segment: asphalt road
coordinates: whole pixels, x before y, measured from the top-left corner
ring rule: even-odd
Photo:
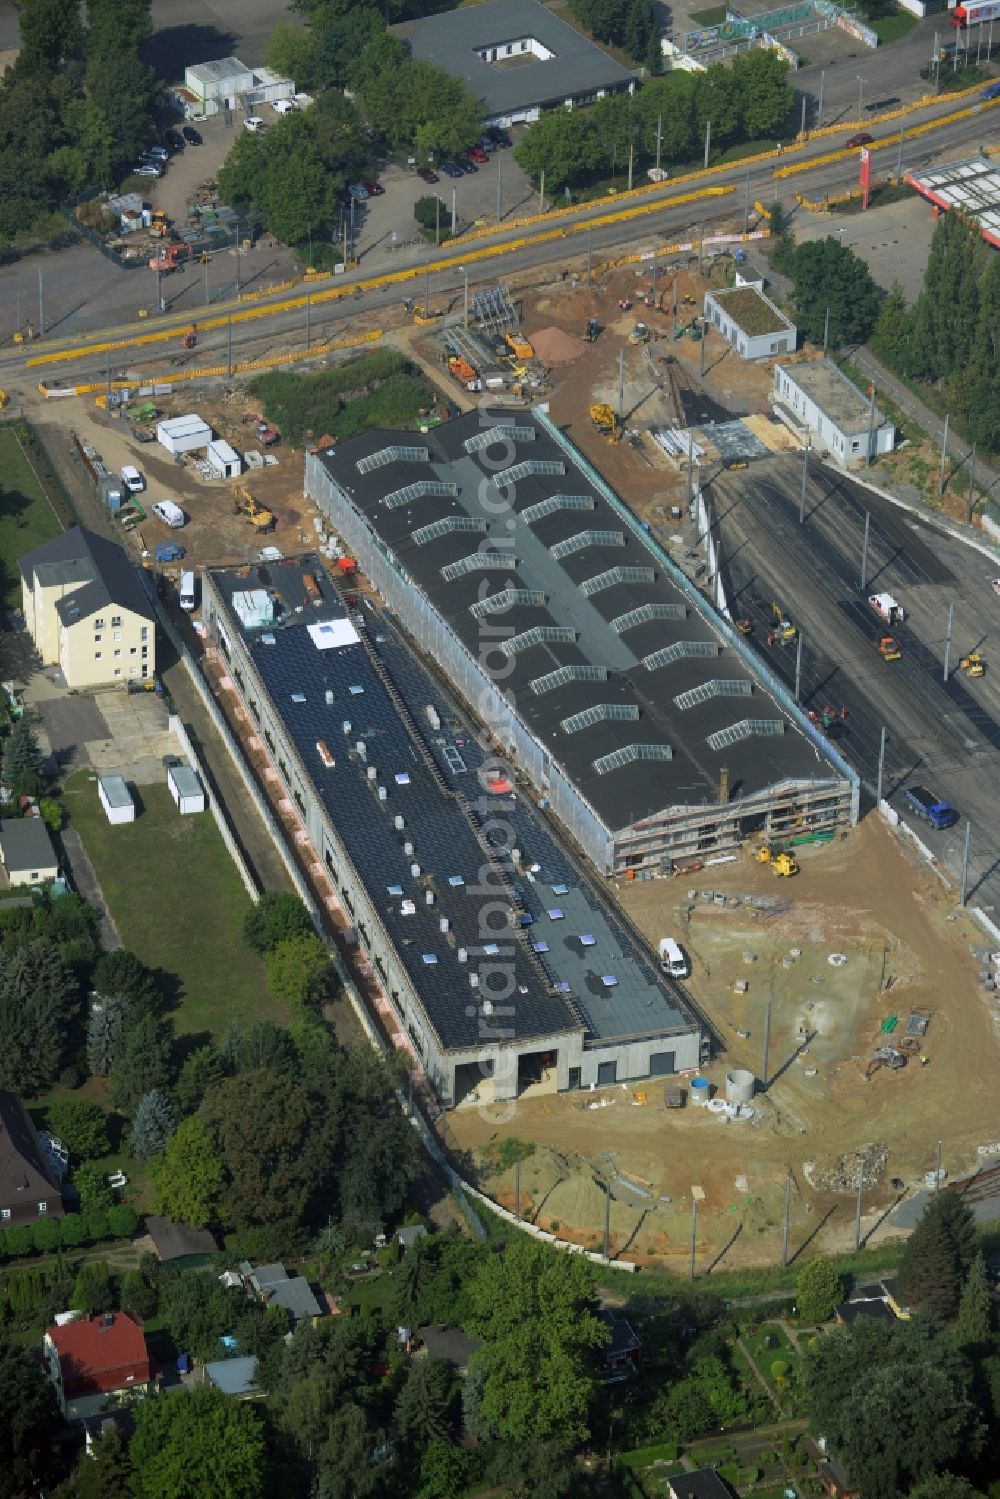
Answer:
[[[800,701],[807,710],[845,712],[829,733],[874,794],[882,727],[887,731],[883,795],[958,879],[960,875],[967,821],[972,825],[970,889],[979,905],[1000,905],[1000,833],[995,814],[997,777],[1000,772],[1000,670],[989,671],[991,649],[1000,638],[1000,604],[989,584],[996,569],[991,560],[814,461],[808,475],[804,526],[798,521],[803,460],[790,455],[755,464],[748,475],[723,474],[708,487],[722,545],[723,573],[733,615],[752,619],[754,643],[785,682],[794,688],[796,649],[765,644],[775,601],[803,634]],[[948,831],[935,831],[905,810],[903,787],[923,781],[960,811],[960,822]],[[908,612],[905,623],[892,629],[903,653],[899,662],[882,661],[877,640],[889,630],[865,602],[869,593],[890,591]],[[984,651],[988,675],[975,681],[959,670],[959,658],[974,647]],[[943,680],[949,605],[954,609],[949,681]],[[871,517],[864,587],[861,578],[866,513]]]

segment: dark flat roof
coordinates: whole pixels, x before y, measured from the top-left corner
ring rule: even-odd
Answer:
[[[329,473],[469,651],[478,659],[487,626],[498,645],[489,664],[503,667],[503,690],[610,830],[617,831],[670,807],[716,802],[721,767],[730,767],[737,798],[791,780],[836,776],[722,636],[707,607],[694,609],[672,564],[660,559],[531,411],[505,415],[496,426],[513,435],[482,451],[465,447],[486,436],[482,413],[471,412],[423,434],[369,431],[320,455]],[[749,720],[781,725],[781,734],[744,736],[736,726]],[[512,642],[536,627],[561,629],[571,639]],[[496,565],[455,573],[452,566],[488,551]],[[508,606],[481,619],[471,611],[487,595]],[[483,528],[428,532],[450,518]],[[423,493],[427,482],[452,486],[457,493]],[[513,651],[506,664],[498,652],[506,639]],[[598,709],[590,723],[576,717],[590,708]],[[668,659],[646,659],[674,647]],[[615,568],[646,570],[616,575]],[[553,471],[530,471],[539,462]]]
[[[514,959],[516,989],[496,1023],[519,1038],[582,1030],[601,1040],[685,1032],[697,1025],[647,953],[621,927],[608,903],[555,841],[529,802],[519,796],[496,799],[525,856],[524,877],[484,891],[481,819],[470,804],[483,792],[477,774],[485,758],[468,721],[423,667],[387,617],[366,609],[358,642],[319,650],[309,627],[347,617],[338,592],[315,555],[247,569],[211,569],[208,576],[227,604],[225,627],[243,638],[278,714],[376,907],[444,1048],[458,1050],[482,1043],[482,1016],[469,978],[488,955],[481,935],[491,924],[480,914],[499,897],[510,903],[519,926]],[[280,618],[270,627],[244,629],[231,606],[232,594],[265,587],[279,605]],[[304,608],[306,572],[316,580],[323,601]],[[432,733],[424,709],[436,704],[443,727]],[[316,746],[321,740],[336,763],[328,768]],[[461,948],[471,961],[459,962]]]
[[[672,1476],[669,1480],[670,1488],[677,1499],[733,1499],[732,1491],[714,1468],[706,1468]]]
[[[538,105],[561,102],[570,97],[628,85],[634,74],[535,0],[489,0],[481,4],[399,24],[390,29],[409,45],[413,57],[434,62],[462,80],[473,94],[482,100],[489,115],[500,115]],[[483,61],[478,53],[485,48],[498,47],[532,37],[555,55],[547,60],[531,57],[510,67]]]

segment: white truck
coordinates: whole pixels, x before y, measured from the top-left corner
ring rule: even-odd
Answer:
[[[905,613],[903,608],[890,593],[881,592],[868,597],[868,604],[882,621],[892,626],[902,623],[905,618]]]

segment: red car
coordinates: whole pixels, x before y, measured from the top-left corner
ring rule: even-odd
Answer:
[[[873,143],[873,136],[865,132],[859,132],[847,140],[846,145],[847,148],[863,147]]]
[[[429,168],[424,167],[417,170],[417,174],[420,179],[429,184],[435,184],[440,180],[437,174]]]
[[[378,182],[374,181],[364,181],[362,184],[370,197],[377,197],[383,195],[385,190],[383,186]]]
[[[482,165],[487,163],[489,159],[488,154],[482,146],[477,145],[467,148],[466,154],[470,161],[478,165]]]

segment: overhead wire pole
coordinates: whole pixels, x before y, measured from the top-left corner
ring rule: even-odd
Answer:
[[[656,143],[656,151],[655,166],[659,173],[661,157],[662,129],[662,114],[658,116]]]
[[[971,835],[971,821],[967,820],[965,842],[963,856],[960,895],[960,906],[965,907],[968,897],[968,881]]]
[[[878,766],[876,804],[877,808],[881,804],[883,795],[886,730],[884,724],[881,728],[880,739],[880,746]]]
[[[229,376],[232,376],[233,370],[232,345],[232,316],[230,312],[227,318],[227,371]]]
[[[768,1084],[769,1052],[772,1002],[768,998],[765,1014],[764,1032],[762,1048],[761,1069],[761,1091],[766,1092]]]
[[[497,204],[496,215],[498,226],[502,221],[502,170],[501,165],[502,153],[498,150],[495,154],[497,163]]]
[[[945,471],[950,413],[945,414],[941,452],[938,491],[939,496],[943,495],[945,484]]]
[[[591,224],[588,229],[587,273],[587,283],[588,287],[592,286],[593,239],[593,225]]]
[[[826,357],[828,347],[829,331],[829,320],[830,312],[829,307],[826,308],[824,322],[823,349],[823,356]]]
[[[619,353],[619,381],[618,404],[618,418],[620,427],[624,427],[624,359],[625,355],[624,346],[621,346]]]
[[[897,184],[901,182],[902,178],[902,165],[903,143],[905,131],[903,126],[900,127],[897,155],[896,178]]]
[[[855,1253],[860,1252],[861,1242],[861,1227],[864,1181],[864,1162],[859,1163],[859,1178],[857,1194],[855,1234]]]
[[[797,640],[795,669],[794,700],[798,705],[800,697],[801,673],[801,667],[803,643],[803,636],[801,630],[799,630]]]
[[[604,1240],[603,1247],[604,1257],[606,1260],[610,1258],[610,1216],[611,1196],[609,1187],[605,1184],[604,1188],[605,1194]]]
[[[711,121],[709,120],[706,125],[706,129],[704,153],[704,167],[707,171],[709,165],[711,141]]]
[[[305,305],[306,315],[306,336],[307,352],[311,349],[311,292],[307,292]]]
[[[937,1150],[934,1189],[934,1195],[937,1195],[941,1179],[942,1155],[942,1143],[939,1139]]]
[[[862,554],[860,582],[859,587],[863,591],[866,584],[870,527],[870,511],[866,511],[865,516],[865,525]]]
[[[790,1173],[786,1180],[782,1241],[781,1264],[782,1268],[786,1267],[788,1260],[790,1215],[792,1179]]]
[[[974,441],[969,460],[969,484],[967,504],[967,512],[969,523],[971,524],[974,506],[973,494],[974,474],[974,469],[977,445]]]
[[[697,1222],[697,1201],[693,1198],[692,1203],[690,1248],[689,1280],[693,1282],[695,1278],[696,1248]]]
[[[751,174],[748,168],[746,176],[745,186],[744,219],[743,232],[745,236],[749,231],[749,221],[751,197]]]
[[[808,468],[809,442],[807,440],[803,448],[803,466],[801,484],[799,512],[799,525],[804,524],[805,514],[805,506],[808,478]]]
[[[817,116],[817,129],[822,128],[823,122],[824,99],[825,79],[825,69],[821,72]]]
[[[954,604],[952,601],[949,606],[946,634],[945,650],[943,670],[943,681],[946,685],[949,679],[950,657],[952,638]]]
[[[43,271],[39,267],[38,274],[38,291],[39,313],[39,337],[43,337],[45,333],[44,298],[43,285]]]
[[[539,206],[538,211],[540,216],[544,211],[544,200],[545,178],[545,172],[543,167],[540,173],[539,200]]]

